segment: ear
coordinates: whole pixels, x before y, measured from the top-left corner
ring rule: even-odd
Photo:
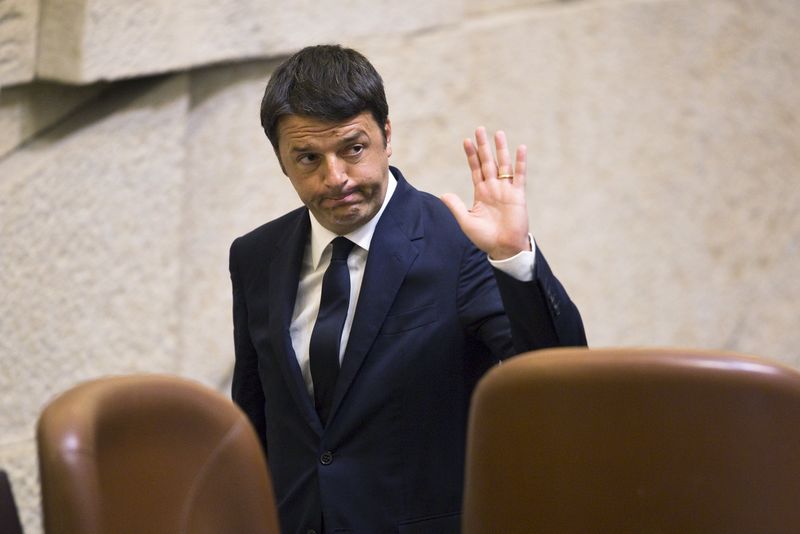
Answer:
[[[387,157],[390,157],[392,153],[391,142],[391,121],[387,116],[385,127],[384,125],[385,140],[386,138],[385,144],[385,148]]]

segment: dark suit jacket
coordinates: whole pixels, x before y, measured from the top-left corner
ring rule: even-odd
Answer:
[[[284,534],[320,530],[324,515],[324,532],[382,533],[387,532],[459,532],[468,405],[475,382],[493,363],[520,352],[558,345],[581,345],[587,343],[579,313],[537,249],[534,282],[522,283],[492,269],[485,256],[465,237],[450,212],[437,198],[412,188],[396,168],[391,170],[399,184],[377,226],[371,244],[349,341],[343,358],[328,425],[323,429],[304,385],[290,339],[289,328],[304,248],[310,229],[308,209],[299,208],[237,239],[231,247],[230,266],[233,288],[235,353],[233,398],[249,416],[265,444]]]

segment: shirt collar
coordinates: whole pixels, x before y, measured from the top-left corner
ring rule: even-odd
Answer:
[[[387,171],[387,190],[382,204],[379,210],[368,222],[344,236],[361,248],[368,251],[377,224],[396,189],[397,183],[393,175]],[[310,213],[311,231],[310,239],[312,264],[315,270],[319,265],[324,251],[327,246],[337,235],[326,228],[319,223],[312,213]]]

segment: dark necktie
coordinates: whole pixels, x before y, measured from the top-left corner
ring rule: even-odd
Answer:
[[[318,316],[311,335],[309,354],[315,401],[315,407],[324,425],[326,423],[331,407],[333,392],[339,370],[339,353],[341,336],[348,309],[350,286],[347,258],[355,243],[343,237],[338,237],[333,240],[332,258],[323,278],[320,307]]]

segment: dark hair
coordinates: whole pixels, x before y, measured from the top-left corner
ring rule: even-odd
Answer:
[[[269,80],[262,100],[260,113],[262,126],[277,154],[278,142],[277,124],[283,116],[294,114],[324,121],[337,122],[345,120],[365,111],[370,111],[385,137],[385,126],[388,115],[388,107],[381,77],[367,59],[357,51],[337,45],[319,45],[303,48],[278,66]]]

